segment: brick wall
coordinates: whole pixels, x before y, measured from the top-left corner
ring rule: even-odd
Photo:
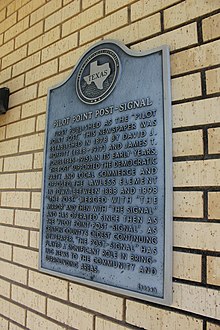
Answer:
[[[214,330],[220,329],[220,290],[220,152],[220,38],[220,0],[15,0],[0,0],[0,87],[10,87],[10,111],[0,117],[0,300],[0,329],[72,329],[111,330],[138,329],[159,330],[163,329]],[[147,50],[162,44],[169,44],[171,51],[171,60],[173,115],[174,235],[173,304],[167,307],[114,295],[38,272],[38,251],[42,165],[47,89],[67,77],[80,56],[91,44],[102,39],[118,39],[134,50]]]

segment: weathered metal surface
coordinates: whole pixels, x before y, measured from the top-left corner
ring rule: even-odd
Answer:
[[[117,42],[107,41],[96,45],[85,53],[70,76],[65,82],[49,91],[45,151],[43,196],[42,200],[41,253],[40,268],[44,271],[69,278],[75,281],[147,300],[169,303],[171,295],[171,241],[172,179],[170,95],[168,48],[164,47],[145,53],[134,53]]]

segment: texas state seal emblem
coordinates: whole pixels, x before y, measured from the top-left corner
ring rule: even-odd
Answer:
[[[118,55],[114,51],[110,49],[100,49],[89,55],[84,61],[80,67],[76,79],[76,91],[79,98],[82,102],[89,104],[95,104],[100,102],[107,98],[113,90],[117,81],[119,75],[120,63]]]

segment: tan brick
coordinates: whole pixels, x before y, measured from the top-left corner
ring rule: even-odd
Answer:
[[[0,29],[1,33],[5,32],[6,31],[12,26],[16,23],[16,13],[13,14],[7,18],[3,20],[0,24]]]
[[[22,266],[26,266],[29,268],[38,269],[38,252],[21,248],[17,247],[14,247],[13,252],[13,260],[14,262],[22,265]]]
[[[20,245],[27,246],[28,244],[28,231],[26,230],[10,227],[8,227],[4,226],[1,231],[0,234],[0,240],[4,242]]]
[[[34,169],[42,169],[43,165],[43,153],[41,152],[37,153],[35,153],[34,156]]]
[[[13,157],[9,157],[5,158],[4,163],[4,171],[10,172],[17,171],[28,170],[32,169],[33,155],[29,154],[28,155],[24,155]]]
[[[50,88],[54,86],[59,83],[60,84],[63,80],[67,78],[68,75],[65,71],[64,73],[58,74],[43,81],[39,83],[39,87],[38,94],[39,97],[47,95],[48,91],[48,88]],[[46,105],[44,108],[44,113],[46,110]],[[43,109],[41,108],[40,108],[41,110]]]
[[[211,219],[220,219],[220,207],[219,209],[220,201],[220,192],[209,192],[208,195],[208,218]]]
[[[37,10],[32,13],[31,12],[30,19],[30,24],[32,25],[44,19],[48,16],[56,11],[61,8],[62,4],[62,2],[61,0],[57,0],[55,1],[51,1],[47,3],[43,6]]]
[[[127,330],[132,329],[132,328],[125,326],[117,324],[107,320],[102,319],[98,317],[96,317],[96,322],[95,326],[96,325],[95,329],[97,330],[101,330],[105,329],[106,330]]]
[[[24,268],[4,261],[0,261],[0,274],[8,280],[12,280],[19,283],[26,284],[27,284],[27,269]]]
[[[181,104],[175,105],[173,107],[173,128],[182,127],[210,124],[218,123],[220,120],[220,113],[218,109],[219,101],[220,103],[220,98],[213,98],[209,99],[189,102]]]
[[[27,137],[24,137],[20,139],[20,144],[19,151],[21,152],[28,151],[32,151],[40,149],[43,149],[44,141],[44,134],[42,133],[38,133]]]
[[[70,3],[72,0],[63,0],[63,4],[64,6]],[[97,0],[99,1],[101,0]],[[94,1],[95,1],[96,0],[94,0]]]
[[[11,1],[12,0],[5,0],[4,2],[0,2],[0,10],[6,7]]]
[[[218,251],[220,248],[220,242],[219,238],[220,230],[219,225],[215,223],[208,223],[186,222],[180,222],[174,221],[174,246],[186,248],[191,248],[214,251]]]
[[[15,78],[9,79],[11,80],[7,83],[7,87],[10,89],[10,93],[13,93],[20,89],[24,87],[24,74],[23,74],[19,76],[18,76]]]
[[[203,131],[201,130],[195,130],[191,131],[182,132],[174,133],[173,136],[173,156],[176,157],[181,156],[198,155],[202,155],[203,153]]]
[[[0,142],[0,154],[1,156],[10,155],[16,153],[17,153],[18,149],[18,139],[14,139],[12,140]]]
[[[33,85],[28,87],[27,87],[11,95],[9,99],[9,107],[11,107],[19,105],[25,102],[27,102],[32,99],[36,98],[37,92],[37,85]]]
[[[13,210],[9,209],[7,209],[1,208],[0,211],[0,223],[7,224],[13,224],[13,217],[14,213]]]
[[[70,301],[75,304],[83,307],[88,308],[105,315],[110,316],[116,319],[122,320],[123,316],[123,299],[118,297],[113,296],[113,295],[101,292],[94,289],[88,288],[87,287],[71,283],[70,286]]]
[[[46,111],[46,97],[42,97],[27,103],[23,105],[22,106],[22,118],[25,118],[42,113],[45,113]]]
[[[45,293],[51,295],[55,296],[61,299],[67,300],[68,296],[68,282],[64,280],[53,277],[40,273],[34,271],[30,271],[29,274],[29,286],[32,288],[36,289]]]
[[[9,326],[9,330],[23,330],[23,328],[13,323],[10,323]]]
[[[163,34],[152,38],[134,45],[130,48],[137,50],[143,51],[154,48],[159,47],[164,44],[170,45],[169,46],[171,51],[180,49],[188,46],[197,43],[197,28],[196,23],[192,23],[192,24],[187,25],[169,32]],[[159,2],[154,2],[157,3]]]
[[[217,285],[219,286],[220,284],[220,258],[218,257],[214,257],[208,256],[207,259],[207,282],[208,284]]]
[[[3,159],[1,157],[0,162],[0,172],[4,171],[3,170]]]
[[[174,187],[197,186],[216,186],[220,185],[220,160],[210,159],[211,160],[199,161],[194,161],[180,162],[174,163],[173,167]]]
[[[127,302],[126,319],[127,322],[139,327],[143,327],[145,329],[157,329],[164,330],[169,329],[172,324],[172,329],[179,330],[185,329],[192,330],[203,330],[203,324],[202,320],[189,316],[170,311],[165,310],[155,307],[128,300]]]
[[[73,18],[64,23],[62,27],[62,37],[64,37],[84,27],[89,24],[90,24],[103,17],[103,2],[99,3],[92,8],[92,10],[90,9],[84,11],[77,16],[77,20],[76,18]]]
[[[211,40],[215,38],[219,37],[220,33],[220,14],[216,14],[203,20],[202,23],[202,27],[203,37],[204,41]]]
[[[40,213],[38,212],[27,210],[29,211],[21,210],[15,210],[15,225],[23,227],[31,228],[35,228],[37,229],[39,228],[40,220]]]
[[[1,47],[1,58],[2,58],[13,51],[14,47],[14,41],[12,40],[7,42],[5,40],[4,44]]]
[[[216,324],[207,322],[207,330],[220,330],[220,324],[219,326],[216,322]]]
[[[9,124],[7,127],[6,134],[6,138],[10,138],[19,136],[27,134],[32,133],[35,131],[35,118],[31,118],[29,119],[20,121],[16,123]]]
[[[18,173],[17,176],[17,188],[26,189],[36,189],[41,188],[42,180],[42,172],[29,172],[27,173]]]
[[[10,298],[10,283],[4,280],[0,279],[0,289],[1,295],[6,297]],[[1,326],[1,322],[0,324]]]
[[[173,101],[182,100],[193,97],[200,96],[202,93],[201,82],[201,78],[200,73],[195,73],[197,74],[193,74],[173,79],[172,80],[172,99]]]
[[[173,258],[173,276],[182,279],[201,282],[201,255],[179,252],[174,251]]]
[[[9,124],[10,123],[18,121],[20,118],[21,111],[21,107],[19,106],[15,108],[6,112],[8,113],[4,116],[0,116],[3,118],[0,118],[0,126]],[[0,153],[1,155],[1,151]]]
[[[1,127],[0,130],[0,141],[5,139],[5,135],[6,127]]]
[[[27,311],[27,326],[29,329],[36,330],[42,329],[49,330],[64,330],[67,328],[58,325],[44,318],[39,315],[33,313],[29,311]]]
[[[174,208],[173,213],[174,211],[174,217],[184,217],[188,218],[189,217],[202,218],[203,216],[203,193],[201,192],[178,191],[175,191],[174,194]]]
[[[210,154],[215,154],[220,153],[220,128],[210,128],[212,129],[208,129],[208,150]]]
[[[0,83],[2,84],[11,78],[11,75],[12,71],[11,67],[8,68],[4,70],[1,70]]]
[[[36,131],[40,131],[44,130],[43,131],[45,130],[45,126],[46,122],[45,123],[46,117],[45,119],[45,114],[38,116],[37,119],[36,127]]]
[[[82,8],[85,9],[92,6],[101,0],[82,0]],[[69,2],[71,1],[67,0],[65,0]]]
[[[4,8],[4,9],[0,11],[0,22],[2,22],[6,17],[6,8]]]
[[[45,19],[45,31],[46,31],[61,23],[69,18],[73,17],[75,15],[80,12],[80,2],[79,0],[75,0],[69,4],[56,12]]]
[[[206,80],[207,94],[216,93],[218,93],[220,90],[220,68],[217,68],[212,70],[206,71]]]
[[[99,37],[111,31],[119,28],[128,23],[128,15],[127,8],[124,8],[102,19],[97,22],[92,24],[87,27],[86,27],[80,31],[80,44],[83,44]]]
[[[48,299],[47,314],[50,317],[58,321],[63,323],[65,325],[69,325],[74,328],[76,328],[79,330],[92,330],[93,328],[93,315],[88,313],[66,305],[59,302]]]
[[[30,1],[28,0],[14,0],[12,3],[10,0],[10,3],[7,8],[7,15],[9,16],[13,13],[17,11],[17,10],[23,6],[28,2]]]
[[[54,74],[58,72],[58,61],[59,60],[55,59],[34,69],[26,73],[25,82],[26,85],[28,85],[41,80]]]
[[[219,64],[220,50],[220,39],[211,43],[209,43],[199,46],[171,55],[171,71],[172,75],[183,73],[200,69],[213,66]]]
[[[156,15],[146,18],[127,26],[117,30],[107,35],[106,38],[111,39],[116,39],[126,44],[129,43],[136,41],[148,36],[153,35],[161,31],[161,29],[160,14],[156,14]],[[121,9],[125,11],[127,9]]]
[[[107,14],[114,11],[119,9],[125,6],[127,6],[135,1],[136,0],[117,0],[113,1],[111,0],[107,0],[105,6],[106,12]]]
[[[8,324],[9,324],[8,320],[7,320],[4,318],[0,316],[0,322],[2,329],[8,329]]]
[[[15,63],[25,58],[27,54],[27,45],[25,45],[20,48],[16,50],[15,50],[11,53],[4,57],[3,56],[2,63],[2,68],[4,68],[10,66]]]
[[[26,16],[27,16],[32,13],[37,9],[43,5],[46,1],[47,0],[31,0],[33,1],[29,2],[18,10],[18,20],[20,20]]]
[[[0,254],[2,259],[8,260],[10,261],[12,257],[12,246],[4,243],[0,243]]]
[[[16,176],[15,174],[0,174],[0,189],[8,189],[15,188]]]
[[[29,43],[28,48],[28,53],[29,55],[33,53],[42,49],[60,39],[60,27],[55,27],[55,28],[35,39]]]
[[[1,314],[14,321],[24,326],[25,324],[25,309],[22,308],[4,299],[0,298],[0,306]]]
[[[34,39],[43,33],[43,21],[42,21],[31,27],[22,33],[17,36],[15,42],[15,48],[18,48],[25,44]]]
[[[16,191],[18,192],[2,192],[1,206],[9,207],[13,207],[28,208],[30,203],[30,193],[28,192],[22,192]]]
[[[42,50],[42,62],[47,61],[55,57],[58,57],[64,53],[68,51],[73,49],[73,48],[77,47],[77,33],[76,33],[69,36],[58,41],[53,44]]]
[[[31,208],[36,209],[40,209],[41,205],[41,193],[37,192],[32,192],[31,207]]]
[[[203,1],[201,4],[201,0],[187,0],[185,1],[180,3],[164,11],[164,24],[165,28],[169,28],[176,25],[186,22],[190,20],[211,12],[217,9],[219,9],[219,2],[218,0],[208,1]]]
[[[29,20],[27,16],[26,18],[25,18],[14,25],[6,31],[5,32],[4,38],[5,42],[13,38],[14,38],[22,32],[27,29],[29,24]]]
[[[90,43],[92,44],[87,44],[74,50],[74,51],[69,52],[66,54],[60,57],[60,64],[59,71],[62,71],[67,69],[68,68],[72,68],[77,62],[84,52],[87,51],[88,47],[94,43]],[[63,73],[59,76],[66,78],[68,75],[68,73],[64,72],[66,73]],[[63,78],[62,78],[58,81],[60,82]]]
[[[202,315],[216,319],[219,319],[220,315],[219,316],[220,297],[219,292],[216,290],[206,288],[193,285],[189,285],[176,283],[173,283],[174,294],[173,295],[173,302],[172,306],[179,309]]]
[[[36,293],[24,288],[14,285],[12,285],[12,298],[14,301],[33,309],[39,312],[44,313],[45,313],[46,302],[46,298]]]
[[[158,1],[150,0],[146,1],[140,0],[131,5],[131,20],[133,21],[142,18],[143,16],[150,15],[168,7],[179,2],[179,0],[162,0]],[[108,1],[111,2],[111,0]]]
[[[13,76],[19,75],[22,73],[24,73],[29,70],[34,68],[35,67],[40,64],[40,52],[39,52],[27,57],[25,57],[25,59],[17,63],[13,66]]]
[[[31,248],[35,248],[38,249],[39,247],[39,232],[34,231],[30,231],[30,246]]]

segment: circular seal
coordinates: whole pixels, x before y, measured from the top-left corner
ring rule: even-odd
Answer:
[[[79,69],[76,79],[76,91],[78,96],[80,100],[87,104],[95,104],[100,102],[109,96],[113,90],[117,81],[119,73],[120,63],[118,55],[114,51],[110,49],[101,49],[96,51],[87,57],[84,61]]]

